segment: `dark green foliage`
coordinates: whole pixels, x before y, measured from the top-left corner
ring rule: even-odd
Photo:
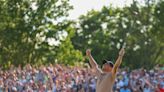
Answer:
[[[104,7],[101,11],[97,11],[91,10],[85,17],[84,15],[80,17],[80,23],[77,25],[81,25],[77,28],[76,35],[72,40],[75,47],[80,50],[85,54],[85,50],[90,47],[93,51],[92,54],[96,59],[99,64],[102,64],[102,59],[106,59],[114,61],[117,59],[119,49],[125,44],[126,50],[125,58],[123,60],[123,64],[121,64],[125,67],[136,68],[144,67],[147,68],[151,68],[155,65],[160,63],[164,64],[164,41],[163,37],[164,31],[164,16],[164,6],[164,2],[162,1],[156,2],[152,0],[148,0],[148,1],[145,0],[145,5],[141,5],[136,1],[134,1],[132,5],[122,8]]]
[[[3,67],[6,67],[12,64],[16,65],[23,64],[23,65],[28,63],[35,64],[42,64],[53,63],[56,61],[61,62],[66,62],[65,58],[64,58],[58,55],[61,54],[68,55],[67,58],[66,59],[72,58],[73,58],[71,62],[75,63],[74,62],[78,60],[81,61],[83,60],[78,58],[82,58],[82,56],[80,52],[75,50],[74,49],[70,40],[69,40],[71,36],[69,35],[74,31],[73,28],[70,32],[70,26],[72,22],[67,20],[66,19],[69,10],[73,7],[69,5],[68,0],[1,0],[0,3],[0,61],[1,65],[6,65]],[[61,43],[56,45],[51,45],[49,40],[52,39],[51,44],[54,39],[59,42]],[[67,36],[63,37],[62,38],[60,32],[64,32],[68,34]],[[64,45],[66,49],[66,51],[62,48],[60,47]],[[66,54],[65,53],[67,52],[71,52],[71,56],[70,53]],[[56,53],[59,52],[61,53]]]

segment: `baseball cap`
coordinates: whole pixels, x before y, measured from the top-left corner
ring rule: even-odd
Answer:
[[[103,64],[107,64],[111,66],[112,68],[114,65],[112,61],[109,61],[105,59],[103,60]]]

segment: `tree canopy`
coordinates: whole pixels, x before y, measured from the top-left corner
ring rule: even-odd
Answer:
[[[128,6],[121,8],[105,7],[100,11],[91,10],[87,15],[83,15],[80,17],[76,33],[76,35],[72,40],[75,47],[80,50],[84,53],[87,48],[91,48],[93,51],[93,55],[96,59],[99,64],[102,64],[102,60],[105,59],[115,61],[117,58],[119,49],[123,46],[125,46],[126,52],[125,57],[123,60],[123,66],[126,66],[132,68],[141,68],[139,67],[151,68],[155,65],[160,63],[164,63],[164,51],[163,53],[164,47],[163,37],[164,31],[164,26],[163,24],[164,18],[162,17],[164,13],[163,10],[164,6],[164,2],[162,1],[157,2],[152,0],[145,0],[145,4],[141,4],[136,1],[135,1],[129,6]]]
[[[69,4],[69,0],[1,0],[0,3],[0,55],[0,66],[7,67],[13,64],[17,66],[18,64],[24,65],[28,63],[34,64],[41,64],[58,63],[74,65],[87,60],[85,57],[85,50],[89,48],[92,49],[93,56],[99,64],[102,64],[102,60],[105,59],[115,61],[117,58],[119,49],[123,46],[125,46],[126,52],[125,57],[123,60],[123,66],[127,66],[131,68],[137,68],[141,67],[150,68],[157,64],[164,64],[164,35],[164,1],[160,0],[144,0],[144,3],[140,3],[136,0],[134,0],[130,6],[126,6],[122,8],[109,6],[103,7],[101,11],[91,10],[85,15],[81,15],[79,19],[74,21],[67,18],[69,14],[69,10],[74,8]]]
[[[72,22],[66,19],[68,15],[68,11],[74,7],[70,6],[68,0],[1,0],[0,3],[0,37],[0,61],[1,65],[9,66],[11,64],[17,65],[21,64],[23,65],[27,63],[36,64],[42,64],[58,62],[62,61],[64,63],[68,63],[68,59],[71,63],[77,61],[82,61],[82,55],[80,51],[74,49],[74,48],[71,42],[70,38],[74,32],[74,30],[71,26]],[[63,56],[65,57],[67,58],[63,58]]]

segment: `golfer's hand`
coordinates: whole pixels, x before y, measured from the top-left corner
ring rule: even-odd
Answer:
[[[119,53],[119,56],[124,56],[125,52],[124,48],[122,48]]]
[[[89,49],[86,50],[86,54],[87,56],[91,55],[91,50]]]

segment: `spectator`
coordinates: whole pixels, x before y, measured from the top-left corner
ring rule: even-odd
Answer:
[[[94,72],[93,71],[87,68],[73,67],[73,68],[68,66],[58,65],[42,66],[38,68],[39,67],[32,67],[32,66],[28,64],[23,68],[22,69],[20,65],[18,68],[12,66],[10,70],[0,71],[0,92],[95,92],[96,84],[96,77],[92,74],[90,74]],[[117,76],[118,76],[115,82],[114,89],[115,92],[164,92],[164,72],[161,68],[157,68],[159,69],[147,71],[143,69],[135,70],[129,72],[126,70],[122,70],[118,72]]]
[[[120,90],[120,92],[131,92],[131,91],[127,86],[123,86]]]

